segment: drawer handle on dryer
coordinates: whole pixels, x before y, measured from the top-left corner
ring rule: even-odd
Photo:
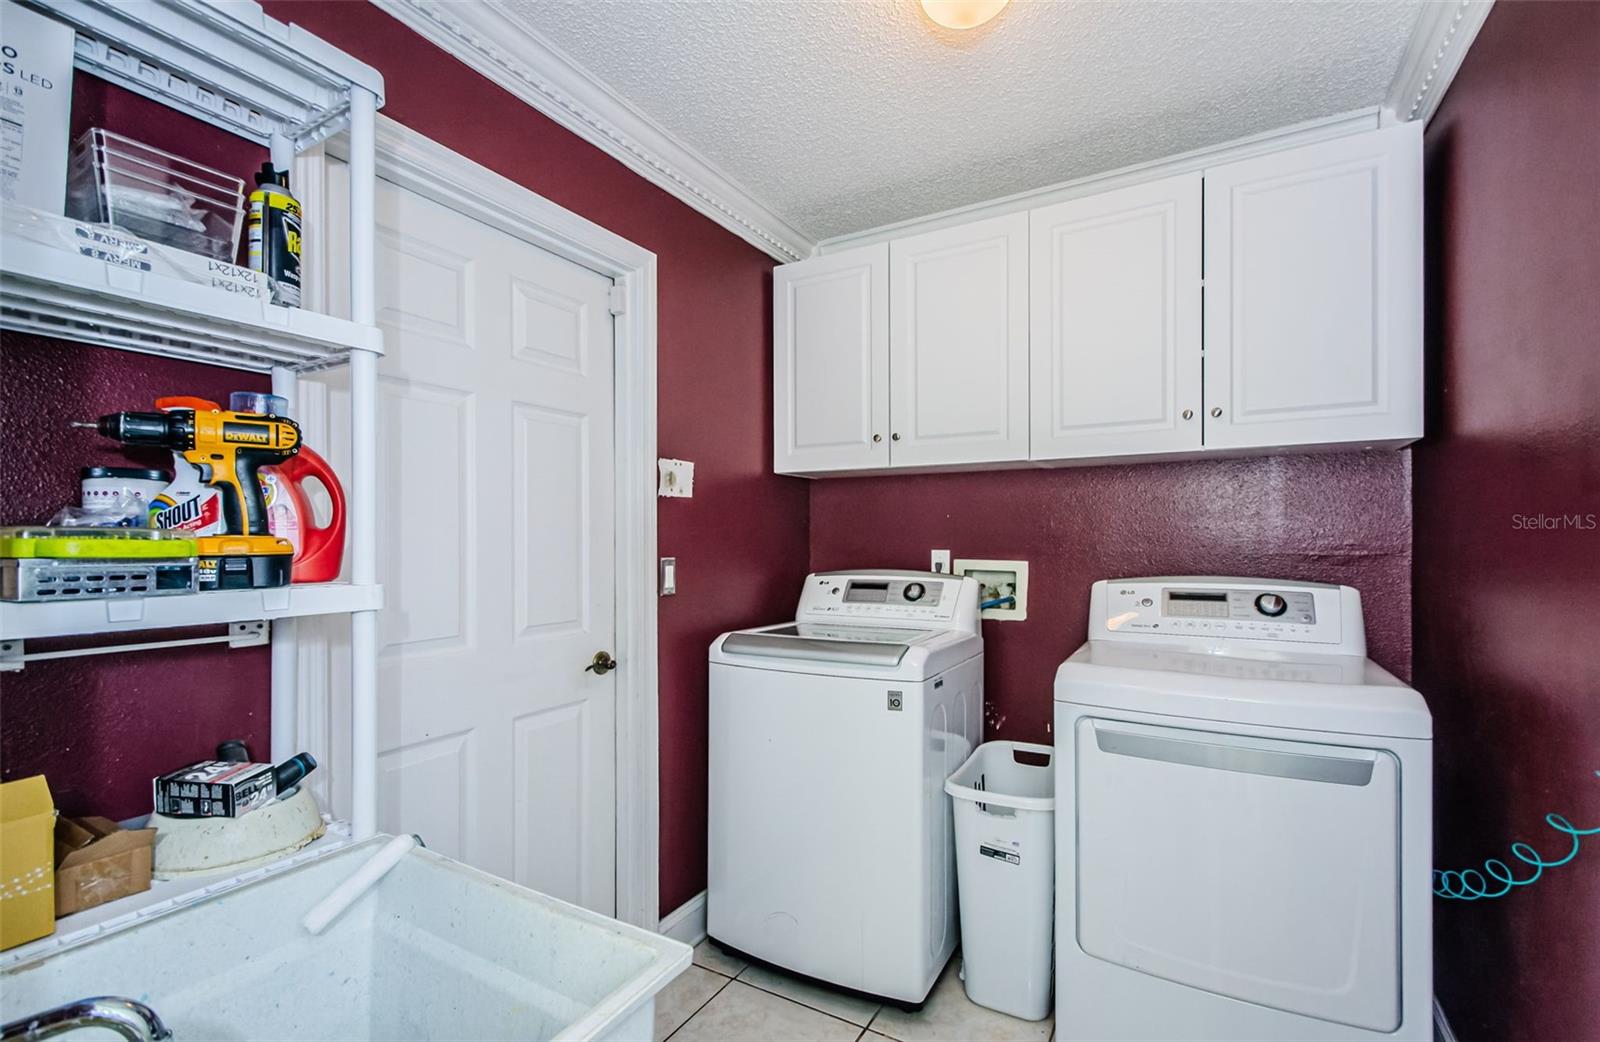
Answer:
[[[1205,742],[1139,733],[1112,728],[1096,723],[1094,727],[1096,744],[1101,751],[1111,754],[1218,770],[1353,786],[1365,786],[1371,781],[1376,756],[1350,758],[1279,751],[1250,744],[1236,744],[1225,741]]]

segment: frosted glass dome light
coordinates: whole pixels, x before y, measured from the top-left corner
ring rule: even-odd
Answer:
[[[1008,4],[1009,0],[921,0],[922,7],[929,18],[940,26],[957,30],[971,29],[986,23],[995,17]]]

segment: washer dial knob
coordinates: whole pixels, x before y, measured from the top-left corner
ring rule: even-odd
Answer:
[[[911,602],[919,601],[926,594],[926,588],[924,584],[917,582],[907,584],[904,588],[903,595],[905,600]]]
[[[1287,611],[1287,602],[1281,595],[1270,593],[1262,593],[1256,598],[1254,604],[1258,611],[1265,616],[1274,617],[1282,616]]]

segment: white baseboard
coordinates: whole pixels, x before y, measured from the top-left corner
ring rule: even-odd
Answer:
[[[693,946],[707,938],[706,893],[702,891],[660,920],[658,932],[671,938]]]
[[[1433,1001],[1434,1035],[1435,1042],[1457,1042],[1456,1037],[1436,996]]]

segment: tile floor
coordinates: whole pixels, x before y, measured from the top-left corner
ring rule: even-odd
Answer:
[[[1026,1022],[980,1007],[968,1001],[958,975],[960,952],[951,961],[923,1008],[915,1014],[838,992],[727,956],[708,941],[695,948],[693,965],[656,998],[655,1042],[900,1042],[1048,1042],[1053,1036],[1053,1021]]]

